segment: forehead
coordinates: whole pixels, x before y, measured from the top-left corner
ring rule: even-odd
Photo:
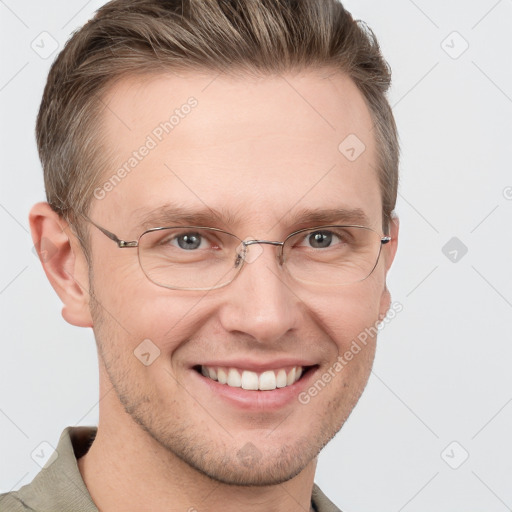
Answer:
[[[363,97],[355,85],[347,76],[323,70],[310,70],[299,73],[257,77],[188,73],[125,78],[115,84],[104,97],[105,108],[101,120],[104,145],[112,156],[111,168],[104,174],[99,186],[105,193],[101,200],[94,199],[90,209],[98,218],[133,226],[154,209],[160,211],[163,204],[192,211],[196,209],[224,212],[230,223],[251,224],[252,228],[294,222],[294,214],[309,209],[357,209],[364,212],[373,226],[378,227],[381,221],[381,206],[373,126],[370,114]],[[222,214],[214,219],[222,223]]]

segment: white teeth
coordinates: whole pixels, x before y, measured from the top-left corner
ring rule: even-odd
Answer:
[[[276,377],[274,372],[272,371],[265,371],[260,375],[259,380],[259,389],[262,390],[272,390],[276,388]]]
[[[230,368],[228,372],[227,380],[227,384],[232,387],[240,387],[241,385],[241,377],[239,373],[236,369],[232,368]]]
[[[288,373],[287,378],[287,383],[285,384],[289,385],[293,384],[295,381],[296,369],[295,367]]]
[[[279,370],[276,376],[276,387],[278,388],[282,388],[286,386],[287,384],[287,375],[285,369],[280,369],[282,370]]]
[[[257,373],[250,371],[243,371],[241,381],[241,387],[246,390],[258,390],[259,386],[259,381]]]
[[[222,384],[226,384],[227,382],[227,375],[225,371],[221,368],[219,368],[217,372],[217,376],[218,382]]]
[[[245,390],[255,390],[268,391],[292,385],[300,378],[303,372],[303,367],[293,367],[288,371],[283,368],[276,370],[267,370],[258,375],[256,372],[247,370],[240,370],[233,368],[201,366],[201,371],[202,375],[213,380],[217,380],[221,384],[226,384],[231,387],[241,388]]]

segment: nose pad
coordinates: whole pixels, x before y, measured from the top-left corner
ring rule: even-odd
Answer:
[[[253,263],[263,253],[263,249],[260,242],[251,237],[247,237],[238,245],[236,249],[237,253],[237,257],[235,263],[235,268],[237,268],[241,262],[241,258],[246,263]]]
[[[236,248],[236,256],[234,266],[235,269],[237,269],[242,265],[245,260],[247,252],[247,250],[246,246],[242,243]]]

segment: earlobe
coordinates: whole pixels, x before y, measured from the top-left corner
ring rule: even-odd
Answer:
[[[386,316],[391,305],[391,296],[386,283],[385,286],[381,296],[380,304],[379,309],[379,322],[383,321]]]
[[[70,324],[81,327],[92,327],[92,320],[89,308],[89,300],[88,263],[78,241],[71,231],[67,222],[53,210],[48,203],[42,202],[34,205],[29,213],[29,220],[32,238],[47,278],[63,303],[62,316]]]

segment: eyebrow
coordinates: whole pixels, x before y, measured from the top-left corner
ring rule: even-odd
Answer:
[[[145,230],[156,227],[165,227],[175,225],[185,225],[219,227],[226,229],[231,229],[247,218],[247,213],[231,211],[225,209],[217,210],[207,207],[195,208],[188,206],[167,203],[155,209],[144,207],[133,211],[133,218],[138,228]],[[359,225],[369,227],[369,218],[361,208],[318,208],[314,209],[304,208],[294,213],[289,212],[278,222],[282,224],[288,219],[293,226],[302,225],[306,227],[318,225],[338,224]]]
[[[352,224],[356,225],[369,226],[369,219],[365,212],[360,208],[333,208],[329,209],[303,209],[294,215],[297,223],[312,224],[347,224]]]
[[[205,206],[198,209],[190,206],[173,204],[168,203],[156,208],[152,208],[144,207],[133,211],[135,224],[140,228],[145,229],[156,227],[166,227],[175,223],[179,225],[212,226],[212,223],[217,224],[232,225],[236,223],[236,215],[226,210],[216,210]]]

